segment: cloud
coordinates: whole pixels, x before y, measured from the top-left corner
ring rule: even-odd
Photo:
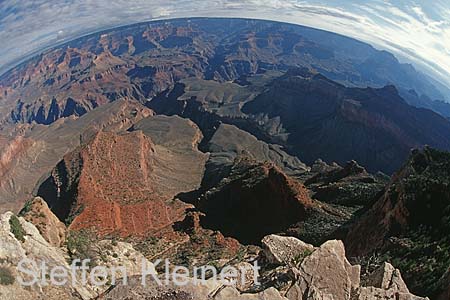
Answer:
[[[0,40],[5,41],[0,50],[0,73],[32,54],[52,46],[56,43],[75,38],[99,30],[116,26],[157,19],[201,16],[214,17],[242,17],[275,20],[305,25],[339,33],[362,40],[383,49],[389,50],[440,77],[440,79],[450,85],[450,13],[450,3],[446,0],[437,0],[419,5],[417,1],[409,0],[370,0],[363,2],[355,0],[181,0],[50,0],[29,0],[25,1],[4,0],[0,1]]]

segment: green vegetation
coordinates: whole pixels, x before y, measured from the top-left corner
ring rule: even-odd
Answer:
[[[32,206],[33,200],[34,199],[31,199],[27,201],[24,206],[19,213],[19,216],[23,216],[30,211]]]
[[[314,252],[311,250],[304,250],[304,251],[298,254],[294,257],[293,262],[296,265],[300,265],[303,261],[306,258],[312,254]]]
[[[398,201],[401,196],[410,214],[408,222],[408,228],[399,232],[393,240],[392,245],[386,255],[395,267],[399,268],[412,291],[418,294],[427,295],[433,298],[439,293],[442,286],[441,277],[448,271],[450,263],[450,153],[427,148],[425,150],[414,152],[408,166],[408,173],[399,184],[403,191],[400,197],[395,188],[391,189],[390,194],[392,201]]]
[[[77,209],[76,211],[70,213],[70,215],[65,219],[64,223],[68,226],[72,223],[74,219],[84,211],[84,205],[80,205]]]
[[[17,240],[22,241],[20,242],[25,242],[25,237],[26,233],[17,217],[18,216],[12,215],[9,221],[10,227],[11,232],[13,233]]]
[[[66,246],[69,252],[70,257],[72,262],[75,259],[85,260],[86,259],[90,259],[91,261],[98,256],[99,251],[94,246],[94,241],[91,233],[87,230],[81,230],[79,231],[70,231],[67,237],[66,242]]]
[[[406,238],[407,246],[397,247],[387,253],[388,257],[390,257],[394,266],[401,270],[409,284],[411,289],[425,295],[434,295],[440,290],[441,284],[440,280],[442,276],[448,269],[450,265],[450,237],[446,236],[437,241],[431,237],[431,231],[424,229],[419,229],[408,233]]]
[[[10,285],[14,283],[15,279],[10,269],[6,267],[0,267],[0,285]]]

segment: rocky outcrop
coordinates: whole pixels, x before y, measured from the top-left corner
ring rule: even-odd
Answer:
[[[0,299],[15,299],[19,300],[34,299],[66,299],[78,299],[88,300],[95,296],[94,291],[88,287],[82,285],[79,279],[74,284],[70,283],[66,286],[59,287],[50,285],[38,284],[29,288],[20,285],[16,279],[17,275],[24,276],[24,274],[19,274],[16,268],[22,259],[28,259],[39,263],[45,261],[50,268],[58,266],[63,267],[67,272],[71,272],[67,260],[67,256],[63,249],[50,245],[41,235],[36,227],[22,218],[18,218],[20,225],[24,232],[24,238],[23,242],[11,233],[10,219],[14,216],[12,213],[8,212],[0,216],[0,259],[2,266],[8,268],[15,279],[13,284],[5,286],[0,285]],[[39,266],[27,264],[26,268],[36,273],[40,272]],[[31,278],[24,278],[25,281]]]
[[[20,214],[25,220],[35,225],[44,239],[51,245],[55,247],[60,247],[64,245],[66,238],[66,226],[52,213],[47,204],[42,198],[36,197],[25,205]]]
[[[289,269],[287,272],[291,278],[292,282],[284,294],[287,299],[292,300],[304,299],[311,300],[323,299],[332,300],[346,300],[393,299],[413,299],[418,300],[423,298],[412,295],[409,291],[400,274],[399,270],[387,263],[374,272],[364,286],[360,283],[360,265],[351,265],[346,258],[344,245],[341,241],[331,240],[312,250],[308,246],[308,254],[304,255],[296,264],[289,263]],[[301,241],[295,242],[301,246],[297,249],[302,249],[304,246]],[[275,236],[270,238],[275,241],[277,240],[282,241],[281,236],[274,240]],[[272,251],[274,254],[280,251],[277,249]]]
[[[3,143],[0,136],[0,212],[9,209],[18,212],[25,202],[32,198],[35,193],[35,189],[62,158],[66,154],[82,144],[87,142],[100,130],[114,132],[126,131],[135,123],[142,119],[152,115],[152,111],[136,102],[119,100],[113,103],[107,104],[92,111],[79,118],[64,118],[49,126],[35,125],[18,126],[8,133],[17,138],[13,139],[8,139]]]
[[[368,278],[366,287],[362,287],[359,291],[358,300],[383,299],[395,299],[416,300],[425,299],[420,297],[412,295],[402,278],[399,270],[394,268],[390,263],[385,263]]]
[[[370,275],[367,281],[367,285],[373,287],[387,290],[392,288],[400,292],[409,293],[409,291],[405,283],[404,283],[399,270],[394,268],[391,264],[385,262],[380,268]]]
[[[19,300],[36,299],[44,299],[57,300],[61,299],[76,300],[87,300],[94,299],[108,289],[109,285],[96,286],[88,279],[84,284],[81,272],[77,271],[73,279],[71,274],[66,284],[60,285],[50,284],[50,270],[56,267],[64,269],[70,275],[72,271],[70,260],[75,257],[69,257],[66,248],[53,245],[47,242],[34,225],[21,217],[16,217],[11,211],[0,216],[0,267],[9,270],[13,283],[6,285],[0,284],[0,299],[15,299]],[[118,281],[125,275],[120,270],[125,266],[127,277],[141,274],[143,261],[147,264],[149,271],[154,266],[145,259],[143,255],[135,250],[131,244],[107,240],[101,240],[89,245],[92,249],[97,249],[92,257],[91,266],[101,266],[110,270],[117,269],[115,276]],[[17,278],[22,278],[26,281],[33,279],[18,269],[19,261],[26,259],[36,262],[36,264],[26,263],[25,269],[46,278],[41,278],[30,287],[21,285]],[[23,239],[15,235],[12,226],[20,226],[23,234]],[[40,264],[45,262],[47,269],[47,274],[41,275],[42,270]],[[18,222],[11,225],[11,218],[17,218]],[[38,199],[33,202],[35,207],[42,202]],[[54,219],[50,212],[47,217]]]
[[[236,158],[228,174],[214,187],[205,191],[198,201],[197,206],[205,215],[201,220],[205,227],[221,231],[224,235],[233,237],[244,243],[258,243],[265,235],[283,231],[293,224],[305,220],[309,210],[314,205],[306,189],[301,183],[289,177],[277,167],[270,163],[260,163],[244,155]]]
[[[293,237],[285,237],[274,235],[270,235],[263,238],[262,245],[264,253],[264,257],[267,263],[273,265],[288,265],[296,262],[296,260],[300,259],[310,254],[315,250],[314,246],[306,243],[300,240]]]
[[[389,180],[388,176],[381,173],[374,175],[370,174],[361,166],[355,161],[347,162],[343,167],[336,164],[329,165],[319,159],[314,164],[310,173],[304,175],[305,179],[305,186],[312,191],[312,198],[319,200],[323,202],[346,206],[364,206],[373,201],[384,189]]]
[[[306,257],[300,265],[296,277],[298,278],[293,288],[286,293],[293,299],[291,295],[296,294],[301,297],[296,298],[301,299],[306,296],[306,299],[321,299],[321,297],[325,299],[351,299],[352,295],[358,290],[360,283],[360,267],[351,265],[345,257],[345,251],[343,243],[339,241],[328,241],[310,255]]]
[[[204,155],[195,152],[192,139],[189,144],[190,152],[182,153],[155,144],[141,131],[135,131],[125,134],[101,132],[88,144],[65,156],[39,190],[39,194],[45,198],[51,208],[61,220],[67,220],[71,229],[94,228],[98,234],[103,235],[115,233],[123,237],[134,236],[153,235],[162,230],[183,219],[185,211],[189,206],[178,200],[173,200],[177,194],[194,189],[200,184]],[[191,139],[198,138],[191,135]]]
[[[299,252],[306,247],[309,253],[294,263],[290,261],[280,265],[275,269],[279,276],[271,281],[264,280],[268,270],[263,270],[258,279],[262,286],[256,286],[249,281],[248,286],[226,286],[223,282],[212,279],[195,283],[194,280],[188,280],[185,286],[176,286],[172,283],[166,286],[157,286],[154,282],[144,288],[140,283],[140,278],[134,278],[129,286],[118,285],[106,293],[101,299],[126,299],[132,294],[134,299],[165,299],[169,300],[194,299],[249,300],[370,300],[378,299],[389,300],[424,300],[428,299],[415,296],[409,292],[401,277],[400,272],[387,263],[372,275],[370,286],[360,286],[360,266],[350,264],[346,258],[344,246],[341,241],[331,240],[316,248],[307,245],[300,241],[272,235],[264,239],[271,242],[272,247],[265,250],[265,255],[269,252],[275,257],[286,249],[287,245],[292,246],[292,251]],[[286,288],[282,288],[282,281],[288,278],[289,283]],[[241,263],[242,270],[251,265],[247,263]],[[237,274],[239,279],[245,272]]]
[[[449,247],[447,235],[450,201],[448,190],[450,179],[450,157],[448,153],[428,148],[413,151],[410,158],[403,168],[395,175],[381,196],[351,225],[345,239],[346,244],[350,257],[369,255],[375,251],[396,260],[405,279],[412,291],[435,298],[446,288],[439,282],[448,269],[450,259],[448,251],[444,250]]]

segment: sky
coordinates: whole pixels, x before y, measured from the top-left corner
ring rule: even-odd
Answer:
[[[424,70],[450,87],[450,0],[267,0],[40,0],[0,0],[0,74],[7,70],[32,54],[60,43],[103,29],[145,21],[183,17],[239,17],[265,19],[299,24],[343,34],[369,43],[377,48],[387,50],[397,55],[401,60],[413,62],[419,69]]]

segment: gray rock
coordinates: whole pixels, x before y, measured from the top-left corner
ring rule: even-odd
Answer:
[[[372,274],[369,276],[367,285],[386,290],[391,289],[404,293],[409,293],[408,289],[402,278],[399,270],[394,268],[390,263],[386,262]]]
[[[299,268],[298,281],[300,289],[310,294],[313,289],[317,291],[310,295],[311,299],[326,299],[349,300],[354,292],[360,287],[360,266],[352,266],[346,258],[344,244],[340,241],[332,240],[326,242],[303,261]]]
[[[391,264],[386,262],[369,277],[367,283],[368,287],[361,287],[359,291],[358,300],[386,299],[407,300],[424,300],[429,299],[416,296],[410,293],[405,283],[402,278],[399,270],[394,268]]]
[[[310,254],[315,250],[314,246],[306,243],[296,238],[292,237],[284,237],[276,235],[270,235],[265,237],[262,241],[263,250],[264,256],[269,264],[278,265],[286,265],[294,263],[295,261],[303,258]]]

